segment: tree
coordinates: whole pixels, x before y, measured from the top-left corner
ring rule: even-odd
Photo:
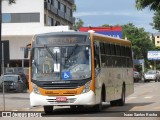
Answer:
[[[147,52],[148,50],[152,50],[154,49],[154,45],[150,39],[149,35],[150,34],[146,32],[145,33],[144,28],[138,28],[136,27],[131,23],[121,26],[123,27],[123,38],[126,38],[132,42],[132,47],[134,54],[134,58],[137,59],[147,59]]]
[[[136,0],[136,8],[139,10],[141,10],[145,8],[145,7],[149,7],[151,9],[149,10],[154,10],[155,11],[160,10],[160,0]]]
[[[122,26],[118,24],[117,25],[113,25],[105,24],[101,26],[104,27],[110,27],[115,26],[113,27]]]
[[[74,5],[72,6],[73,12],[76,12],[77,9],[76,4],[72,4]]]
[[[8,3],[11,4],[16,2],[16,0],[8,0]],[[5,0],[0,0],[0,1],[4,1]]]
[[[80,30],[78,29],[84,25],[84,24],[83,20],[79,18],[77,18],[77,20],[75,24],[73,25],[73,29],[77,31],[78,30]]]
[[[101,26],[103,27],[108,27],[112,26],[108,24],[104,24],[104,25]]]
[[[153,23],[150,24],[154,27],[152,28],[155,29],[159,31],[160,31],[160,0],[136,0],[136,8],[139,10],[141,10],[145,8],[145,7],[149,7],[151,11],[152,10],[155,11],[153,19]]]
[[[158,12],[157,10],[154,14],[153,19],[153,23],[150,24],[152,25],[154,29],[158,30],[160,33],[160,9]]]
[[[148,61],[147,58],[147,52],[151,50],[154,50],[155,47],[152,41],[150,40],[149,33],[145,32],[144,29],[145,28],[138,28],[136,27],[131,23],[127,24],[122,26],[123,30],[122,35],[123,33],[123,38],[126,38],[132,42],[132,47],[134,58],[135,59],[143,59],[145,60],[145,64],[146,68],[149,68],[149,66],[151,63],[151,61]]]
[[[15,3],[16,0],[9,0],[9,4]]]

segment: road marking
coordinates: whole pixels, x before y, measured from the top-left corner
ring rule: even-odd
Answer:
[[[148,99],[150,99],[154,97],[152,96],[146,96],[143,98]]]
[[[32,108],[23,108],[23,110],[30,110]]]
[[[136,106],[131,109],[128,111],[138,110],[142,109],[144,106]]]
[[[19,111],[17,110],[11,110],[14,111]]]
[[[137,97],[133,97],[135,96],[127,98],[128,101],[134,99],[138,98]]]

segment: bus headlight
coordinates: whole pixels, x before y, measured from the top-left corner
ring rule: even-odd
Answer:
[[[32,84],[33,86],[32,85],[33,89],[33,92],[37,94],[40,94],[40,92],[37,85],[36,84]]]
[[[90,85],[91,81],[87,82],[84,86],[84,88],[82,92],[82,93],[86,93],[90,91]]]

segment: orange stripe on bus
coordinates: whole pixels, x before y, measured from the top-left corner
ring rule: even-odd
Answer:
[[[40,88],[38,88],[41,94],[41,95],[48,96],[70,96],[77,95],[81,94],[84,88],[84,86],[74,89],[62,89],[52,90],[48,90],[38,87]]]

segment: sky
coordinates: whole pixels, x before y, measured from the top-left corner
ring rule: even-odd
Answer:
[[[142,28],[142,27],[144,28],[146,32],[156,33],[157,31],[151,28],[153,27],[149,24],[154,20],[152,18],[154,14],[153,15],[153,11],[150,11],[149,8],[147,8],[141,11],[138,11],[135,6],[135,0],[75,0],[75,2],[77,9],[75,13],[74,12],[74,17],[79,18],[81,18],[84,22],[84,26],[92,26],[97,27],[105,24],[114,25],[118,25],[116,24],[122,25],[130,23],[132,23],[137,27]]]

